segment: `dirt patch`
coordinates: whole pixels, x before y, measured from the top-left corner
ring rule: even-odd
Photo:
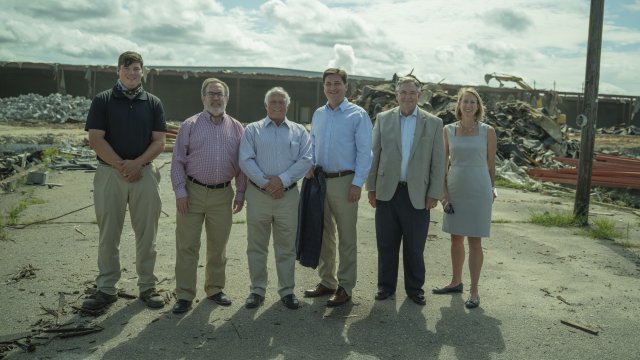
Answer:
[[[0,123],[0,144],[4,145],[9,144],[50,144],[55,145],[65,143],[75,146],[87,143],[87,134],[84,130],[84,123],[46,124],[18,123],[12,122],[10,123]]]
[[[160,311],[146,309],[140,300],[120,298],[103,316],[82,318],[71,307],[81,305],[84,290],[93,284],[96,275],[97,233],[92,194],[93,173],[81,171],[52,172],[52,180],[63,187],[21,187],[16,195],[37,197],[43,201],[27,207],[17,221],[23,223],[69,214],[52,222],[8,231],[9,240],[0,242],[0,272],[4,277],[0,284],[1,339],[56,321],[78,325],[96,324],[105,329],[98,333],[70,339],[55,339],[46,345],[36,345],[36,353],[29,355],[13,349],[7,358],[90,358],[123,359],[137,353],[146,358],[205,358],[214,352],[235,359],[289,358],[294,359],[406,359],[410,358],[473,359],[634,359],[640,351],[640,343],[629,340],[637,337],[640,295],[640,257],[636,247],[621,246],[618,240],[596,240],[583,236],[578,229],[535,226],[527,221],[531,212],[572,210],[573,196],[563,192],[531,193],[502,188],[494,206],[491,238],[483,239],[484,265],[480,283],[481,307],[473,310],[463,308],[470,283],[466,265],[463,274],[465,294],[431,295],[430,288],[446,284],[450,279],[449,238],[441,229],[442,208],[432,211],[425,257],[427,268],[427,307],[416,306],[404,293],[401,261],[396,295],[386,301],[374,301],[377,284],[377,255],[373,210],[362,197],[358,221],[358,281],[351,304],[334,309],[325,307],[326,298],[314,299],[302,298],[302,291],[318,283],[317,271],[296,266],[296,293],[303,307],[293,312],[280,303],[273,254],[268,259],[269,282],[265,304],[255,311],[243,308],[249,289],[246,252],[246,212],[236,213],[227,251],[227,293],[233,301],[232,307],[221,307],[206,299],[203,289],[205,252],[201,248],[198,272],[198,292],[193,311],[181,317],[171,313],[172,302]],[[162,166],[161,195],[164,204],[158,232],[156,272],[160,292],[169,294],[175,286],[175,201],[169,178],[171,154],[164,153],[155,163]],[[612,220],[632,246],[640,246],[640,218],[628,209],[606,207],[592,203],[591,217]],[[123,272],[118,286],[129,294],[137,295],[134,235],[127,216],[120,249]],[[34,277],[11,281],[12,276],[28,265],[38,269]],[[598,329],[598,336],[562,324],[562,319]],[[56,316],[44,309],[57,310],[62,302],[62,311]],[[39,344],[49,340],[33,339]],[[9,198],[0,195],[3,204]]]

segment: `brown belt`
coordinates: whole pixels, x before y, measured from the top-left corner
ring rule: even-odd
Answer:
[[[229,186],[231,182],[229,181],[226,182],[213,185],[211,185],[205,184],[200,182],[194,178],[190,176],[187,176],[188,180],[195,184],[211,189],[216,189],[225,188]]]
[[[407,182],[403,181],[401,181],[397,184],[401,187],[407,187]]]
[[[323,173],[325,174],[325,178],[333,178],[340,177],[356,173],[352,170],[342,170],[342,171],[331,173],[327,172]]]
[[[292,189],[296,187],[297,183],[296,181],[289,186],[283,189],[284,193],[285,192]],[[263,192],[267,193],[267,191],[262,188],[252,181],[250,179],[250,183],[252,184],[258,189]]]

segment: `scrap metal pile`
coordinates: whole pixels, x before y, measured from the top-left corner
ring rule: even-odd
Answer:
[[[569,139],[566,134],[555,121],[540,110],[520,101],[497,101],[486,109],[484,121],[495,128],[498,139],[498,146],[497,155],[500,160],[510,160],[519,166],[534,167],[545,165],[547,167],[563,167],[561,163],[554,160],[553,157],[577,157],[579,149],[579,142]],[[455,114],[456,99],[455,94],[449,94],[438,85],[429,83],[422,86],[422,94],[418,102],[418,106],[442,119],[445,125],[456,121]],[[395,96],[393,82],[376,86],[367,85],[353,97],[353,101],[364,108],[374,121],[378,113],[392,108],[398,105]]]
[[[21,95],[17,97],[0,98],[0,122],[6,122],[12,121],[48,123],[85,122],[92,101],[84,97],[76,97],[55,93],[47,96],[33,94]]]

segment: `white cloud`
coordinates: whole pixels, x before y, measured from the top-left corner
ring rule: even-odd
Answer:
[[[623,9],[624,8],[628,10],[636,12],[640,12],[640,0],[636,0],[632,3],[623,5]]]
[[[148,65],[240,66],[267,66],[323,71],[329,63],[345,67],[349,73],[389,78],[395,73],[405,74],[412,70],[422,80],[475,85],[484,84],[484,73],[512,73],[539,87],[580,91],[584,76],[589,13],[589,3],[583,0],[511,0],[508,7],[504,3],[474,0],[366,0],[268,0],[258,7],[237,6],[227,10],[220,1],[204,0],[156,0],[152,3],[120,0],[49,0],[45,2],[28,2],[21,0],[5,0],[0,15],[0,61],[38,61],[83,64],[113,64],[119,53],[128,49],[140,51]],[[640,75],[632,68],[640,59],[640,28],[629,24],[629,12],[640,11],[640,0],[630,3],[608,2],[609,16],[605,21],[600,79],[603,86],[621,93],[640,94]]]
[[[338,67],[344,69],[347,73],[352,74],[354,73],[356,63],[357,63],[356,57],[354,51],[352,47],[348,45],[336,44],[334,47],[334,58],[329,62],[328,67]]]

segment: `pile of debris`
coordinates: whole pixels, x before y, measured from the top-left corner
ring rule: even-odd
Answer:
[[[34,94],[21,95],[17,97],[0,98],[0,121],[5,122],[13,121],[32,122],[43,123],[41,122],[54,123],[79,122],[85,122],[92,101],[83,97],[76,97],[56,93],[45,96]]]
[[[498,160],[510,160],[519,166],[534,167],[544,165],[548,167],[561,167],[564,165],[552,159],[556,157],[577,157],[579,149],[579,141],[571,140],[555,121],[545,114],[543,110],[536,109],[527,103],[519,101],[499,101],[494,103],[486,110],[484,121],[495,128],[498,139]],[[445,125],[455,122],[456,96],[449,94],[437,84],[429,83],[422,86],[422,94],[418,102],[418,106],[442,119]],[[353,101],[364,108],[374,120],[378,113],[398,106],[395,96],[393,82],[376,86],[366,86],[353,97]]]
[[[606,128],[597,128],[597,134],[602,134],[623,135],[640,135],[640,128],[633,125],[625,126],[625,123],[618,126],[614,126]]]

